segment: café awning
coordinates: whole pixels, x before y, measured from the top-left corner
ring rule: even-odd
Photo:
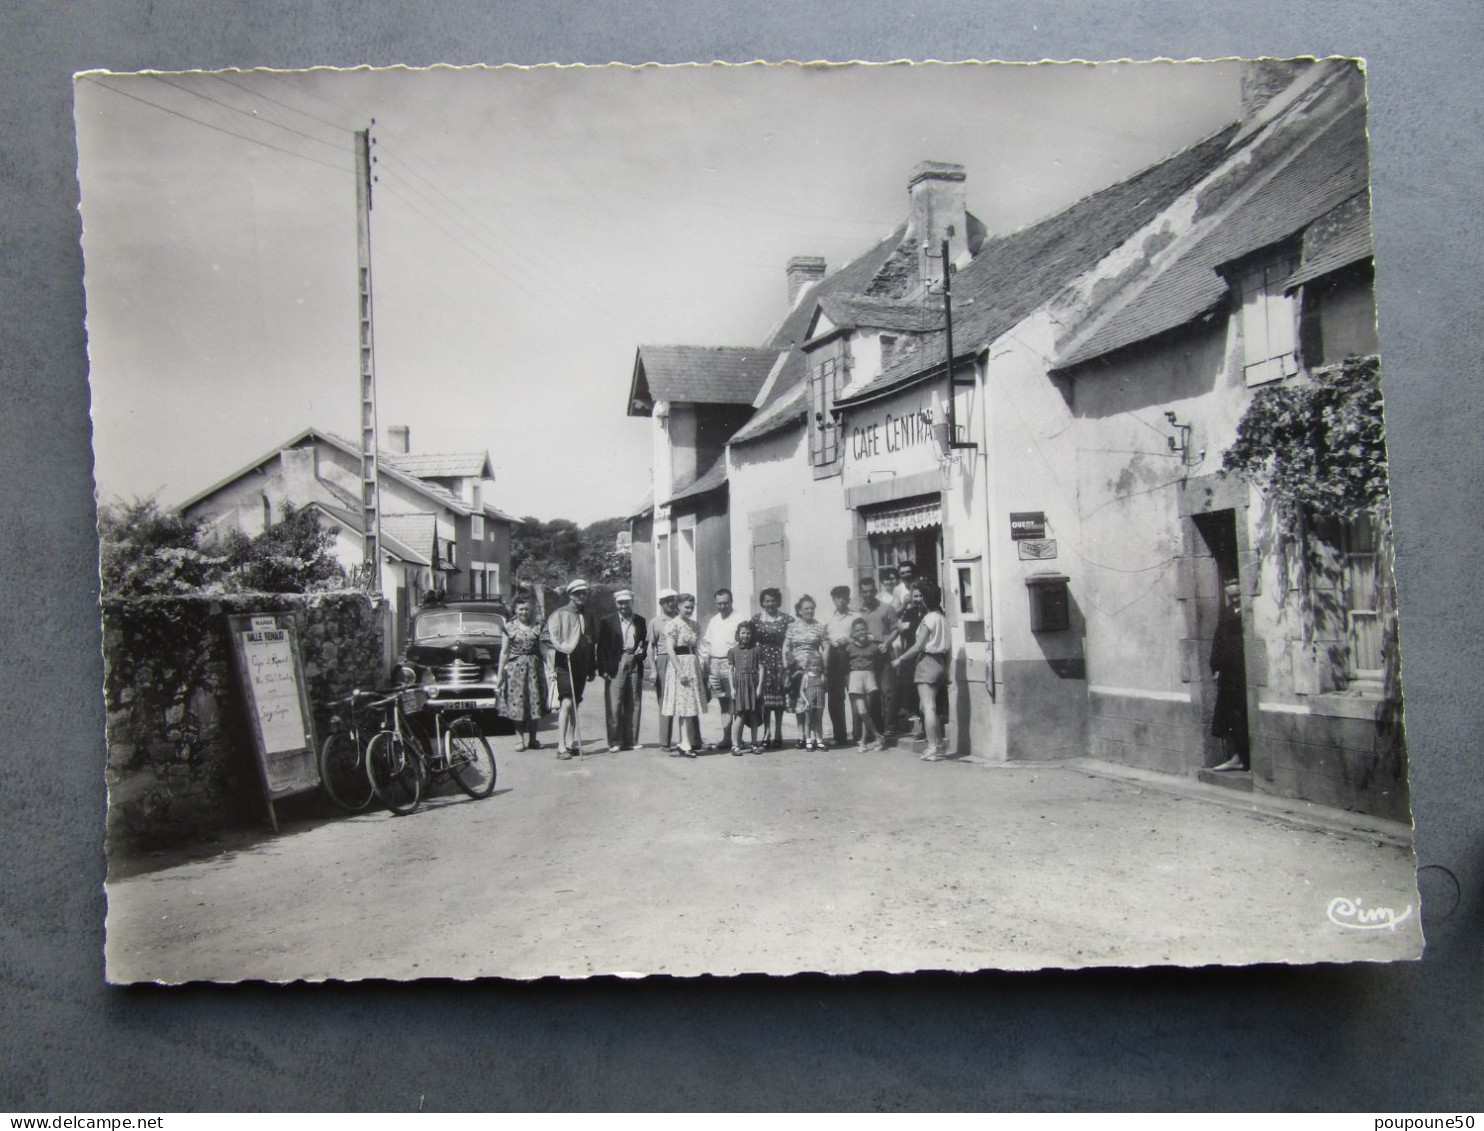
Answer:
[[[867,512],[864,517],[867,535],[897,533],[925,529],[942,525],[942,508],[940,499],[934,498]]]

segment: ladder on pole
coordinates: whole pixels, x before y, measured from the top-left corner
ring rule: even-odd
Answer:
[[[381,592],[381,535],[379,483],[378,428],[376,397],[370,232],[371,191],[372,187],[369,130],[355,131],[358,276],[359,361],[361,410],[361,471],[364,562],[370,592]]]

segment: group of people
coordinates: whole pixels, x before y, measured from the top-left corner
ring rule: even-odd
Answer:
[[[498,710],[517,724],[522,749],[539,747],[535,726],[554,704],[559,713],[557,758],[571,758],[577,743],[576,715],[586,683],[603,679],[607,744],[613,752],[639,747],[645,660],[652,659],[659,714],[659,745],[676,757],[695,757],[704,748],[699,723],[714,698],[723,717],[723,736],[709,748],[738,755],[782,748],[784,714],[796,716],[798,749],[818,749],[854,743],[863,751],[889,742],[918,710],[927,747],[922,759],[936,762],[948,756],[945,740],[950,637],[937,584],[917,577],[913,562],[881,570],[884,599],[873,575],[861,576],[855,594],[844,584],[831,590],[832,612],[821,621],[814,597],[804,594],[787,615],[779,589],[764,588],[758,597],[759,612],[749,617],[737,611],[730,589],[714,593],[715,611],[702,630],[696,616],[696,596],[666,588],[657,593],[658,613],[650,620],[635,612],[632,591],[617,591],[615,612],[598,620],[587,608],[589,585],[579,578],[567,585],[567,602],[538,625],[533,599],[517,597],[496,673]],[[828,714],[831,740],[823,733]]]

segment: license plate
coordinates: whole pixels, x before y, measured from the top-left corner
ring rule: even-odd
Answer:
[[[428,706],[433,709],[452,709],[467,710],[494,709],[494,704],[488,700],[440,698],[429,701]]]

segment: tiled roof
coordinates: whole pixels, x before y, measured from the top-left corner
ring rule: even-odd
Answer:
[[[425,478],[471,478],[494,479],[488,452],[462,452],[458,453],[419,453],[399,454],[383,453],[381,459],[408,474]]]
[[[383,549],[397,557],[412,564],[427,566],[431,564],[431,559],[423,553],[419,552],[389,529],[388,516],[382,515],[382,535]],[[351,509],[332,506],[322,503],[312,504],[318,506],[358,535],[364,535],[364,526],[362,515]],[[431,536],[426,543],[431,549]],[[432,516],[428,514],[427,518],[431,520]]]
[[[790,353],[766,402],[731,438],[731,443],[742,443],[762,438],[782,430],[804,419],[807,411],[806,360],[801,350],[793,349]]]
[[[1058,368],[1068,368],[1182,326],[1226,300],[1230,289],[1218,268],[1302,232],[1308,225],[1366,188],[1368,175],[1364,104],[1358,103],[1315,128],[1309,119],[1299,119],[1293,126],[1311,135],[1300,142],[1302,149],[1264,154],[1262,137],[1257,140],[1248,163],[1235,169],[1231,177],[1246,175],[1246,182],[1234,190],[1243,196],[1177,259],[1132,284],[1130,296],[1059,360]]]
[[[775,361],[777,351],[754,347],[721,347],[658,345],[641,345],[637,353],[631,398],[642,398],[641,381],[648,391],[650,403],[662,401],[708,404],[748,405],[752,403]]]
[[[436,516],[431,513],[415,513],[411,514],[384,514],[380,517],[383,539],[394,539],[418,552],[424,558],[419,564],[430,565],[433,557],[436,532]]]
[[[945,323],[941,301],[930,306],[919,302],[908,302],[857,295],[831,294],[820,297],[818,305],[830,322],[837,328],[848,329],[863,327],[875,329],[923,332],[941,327]]]
[[[873,247],[805,291],[767,341],[775,359],[779,352],[787,351],[787,356],[776,378],[764,391],[756,413],[731,438],[732,443],[748,442],[774,433],[803,420],[806,414],[805,395],[806,364],[803,353],[795,347],[805,341],[819,305],[837,295],[858,297],[862,295],[905,238],[906,228],[903,224]],[[886,299],[885,305],[896,307],[902,305]]]
[[[976,258],[953,277],[955,352],[962,356],[994,340],[1051,299],[1153,219],[1182,193],[1194,186],[1221,161],[1236,127],[1232,126],[1132,177],[1081,200],[1052,217],[1007,235],[986,240]],[[902,353],[881,375],[839,400],[840,405],[876,398],[917,381],[944,362],[944,336],[937,334],[925,338],[917,350]]]
[[[728,478],[726,458],[723,454],[708,471],[687,487],[673,495],[669,501],[673,504],[684,500],[698,498],[724,486]]]
[[[1301,263],[1285,287],[1290,290],[1361,260],[1370,258],[1373,252],[1368,193],[1359,193],[1310,225],[1304,232]]]
[[[484,514],[487,518],[505,522],[515,525],[523,525],[523,520],[507,513],[489,504],[484,504],[482,508]]]
[[[643,499],[639,505],[630,511],[626,517],[632,519],[641,517],[649,513],[654,509],[653,492],[652,486],[645,494]]]

